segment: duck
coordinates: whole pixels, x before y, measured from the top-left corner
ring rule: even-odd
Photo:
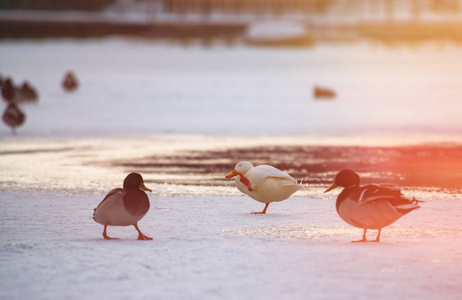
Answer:
[[[336,94],[334,90],[327,88],[320,87],[315,85],[313,93],[315,99],[331,99],[336,97]]]
[[[2,83],[1,87],[2,89],[2,96],[5,101],[9,103],[11,103],[15,102],[14,100],[16,92],[16,90],[13,84],[13,82],[11,78],[6,78]]]
[[[16,134],[15,128],[24,124],[26,116],[24,112],[14,103],[9,103],[6,110],[4,112],[2,118],[4,123],[11,127],[13,135],[17,135]]]
[[[35,88],[31,86],[29,82],[27,81],[25,81],[22,86],[21,85],[20,91],[23,97],[24,101],[29,102],[36,102],[38,99],[38,94]]]
[[[123,188],[116,188],[110,191],[94,210],[93,219],[98,223],[104,226],[102,235],[105,240],[112,240],[118,238],[109,237],[107,234],[107,226],[134,226],[138,233],[138,240],[152,240],[152,238],[147,236],[142,233],[138,226],[138,222],[144,217],[149,210],[150,206],[149,198],[145,191],[153,192],[145,186],[143,178],[139,173],[130,173],[125,177],[123,184]]]
[[[380,237],[382,229],[390,225],[405,215],[416,209],[420,208],[419,203],[424,201],[406,198],[402,195],[401,190],[376,184],[360,186],[360,177],[356,172],[346,169],[339,172],[335,177],[334,183],[324,192],[326,193],[338,187],[344,187],[343,191],[338,196],[336,202],[336,210],[341,219],[350,225],[363,229],[363,238],[352,243],[363,242],[367,242],[366,233],[368,229],[377,229],[378,232],[375,240],[371,240],[371,242],[380,242]]]
[[[69,71],[65,74],[62,84],[63,88],[67,91],[70,92],[74,91],[78,86],[78,82],[73,72]]]
[[[249,161],[241,161],[235,165],[235,169],[224,177],[227,179],[235,178],[235,184],[238,190],[257,201],[265,204],[264,209],[260,212],[253,212],[250,214],[265,214],[270,203],[282,201],[287,199],[294,193],[301,189],[302,189],[302,184],[286,173],[270,165],[261,165],[254,167]]]
[[[38,94],[35,88],[31,86],[31,84],[27,81],[23,82],[22,86],[15,86],[11,78],[7,78],[2,85],[2,94],[3,98],[7,103],[11,103],[20,104],[30,102],[37,102],[38,98]]]

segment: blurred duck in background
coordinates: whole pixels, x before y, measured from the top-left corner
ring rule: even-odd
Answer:
[[[22,86],[20,90],[21,91],[22,97],[26,102],[36,102],[38,99],[38,94],[35,88],[32,87],[29,83],[30,82],[25,81]]]
[[[13,103],[14,101],[13,102],[16,93],[15,89],[13,85],[12,79],[8,77],[4,81],[3,79],[1,87],[2,97],[5,101],[9,103]]]
[[[65,75],[63,80],[62,85],[65,91],[71,92],[77,89],[78,85],[78,82],[76,77],[74,73],[70,71],[68,71]]]
[[[24,82],[21,87],[15,87],[12,78],[8,78],[3,81],[1,86],[2,90],[2,96],[5,101],[9,103],[19,104],[22,103],[34,103],[38,101],[38,94],[35,88],[31,86],[29,82],[27,81]]]
[[[4,112],[2,118],[3,122],[9,126],[12,130],[13,135],[17,134],[15,129],[23,124],[24,124],[25,120],[26,117],[24,112],[14,103],[9,103],[7,108]]]
[[[313,93],[315,99],[332,99],[336,97],[336,94],[334,90],[327,88],[320,87],[315,85]]]

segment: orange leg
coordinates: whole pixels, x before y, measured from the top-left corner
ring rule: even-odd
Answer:
[[[367,242],[366,235],[367,229],[364,229],[363,236],[361,240],[352,241],[352,243]]]
[[[269,203],[266,203],[264,208],[263,211],[259,212],[251,212],[251,214],[266,214],[266,211],[269,205]]]
[[[116,240],[119,238],[113,238],[108,236],[107,233],[107,225],[104,225],[103,236],[105,240]]]
[[[378,229],[378,234],[376,238],[375,242],[380,242],[381,228]]]
[[[139,233],[138,240],[153,240],[153,238],[146,236],[142,233],[138,227],[137,223],[133,225],[138,232]]]

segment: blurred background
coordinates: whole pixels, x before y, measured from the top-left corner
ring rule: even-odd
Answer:
[[[410,131],[422,133],[459,132],[462,128],[460,119],[462,87],[459,83],[462,30],[462,1],[456,0],[196,0],[96,0],[92,1],[26,0],[2,1],[0,5],[0,74],[4,82],[9,76],[17,86],[26,81],[36,89],[40,96],[36,106],[25,106],[26,120],[20,131],[27,135],[66,134],[175,133],[222,134],[260,134],[359,133],[366,131]],[[82,86],[73,93],[64,93],[60,86],[66,71],[72,71]],[[8,127],[2,127],[1,135],[9,134]]]
[[[187,43],[199,38],[205,45],[215,42],[222,41],[232,44],[236,42],[255,43],[266,37],[268,44],[280,45],[305,46],[326,42],[352,42],[362,38],[390,43],[404,41],[408,42],[447,38],[456,41],[460,40],[462,32],[460,27],[461,13],[461,1],[457,0],[267,0],[71,0],[64,1],[53,0],[1,0],[0,7],[2,11],[1,26],[1,38],[78,37],[99,37],[111,35],[132,36],[161,39],[171,39]],[[269,21],[275,22],[271,27]]]
[[[63,1],[55,0],[1,0],[0,5],[0,73],[3,82],[10,77],[16,87],[27,81],[40,95],[37,104],[22,106],[27,119],[19,130],[23,135],[152,133],[251,134],[357,133],[375,131],[434,133],[453,133],[462,130],[460,119],[462,87],[459,83],[461,65],[462,15],[462,0],[122,0]],[[64,74],[72,70],[81,86],[72,93],[65,93],[61,87]],[[9,135],[10,128],[2,126],[0,135]]]

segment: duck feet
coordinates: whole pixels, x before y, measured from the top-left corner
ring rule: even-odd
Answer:
[[[361,240],[354,241],[350,241],[353,243],[368,242],[367,237],[366,239],[366,235],[367,229],[365,228],[363,232],[363,235]]]
[[[138,236],[138,240],[153,240],[153,238],[143,235],[145,234],[141,234]]]
[[[375,239],[377,240],[361,240],[351,241],[351,243],[355,243],[366,242],[377,242],[377,243],[381,241],[379,240]]]
[[[264,208],[263,211],[259,212],[251,212],[251,214],[266,214],[266,211],[269,205],[269,203],[266,203]]]
[[[118,240],[118,238],[109,237],[107,234],[107,226],[109,225],[104,225],[104,229],[102,234],[104,239],[107,240]]]
[[[378,234],[375,240],[367,240],[366,235],[367,229],[364,229],[364,231],[363,236],[361,240],[353,241],[350,242],[354,243],[365,242],[380,242],[380,240],[381,228],[378,230]]]
[[[107,240],[119,240],[119,238],[115,238],[111,237],[108,236],[103,234],[104,239]]]
[[[350,242],[352,243],[357,243],[366,242],[370,242],[366,239],[362,239],[360,240],[356,240]]]
[[[138,240],[153,240],[153,238],[146,236],[142,233],[138,227],[138,226],[139,225],[135,224],[133,225],[138,232],[139,233]]]

